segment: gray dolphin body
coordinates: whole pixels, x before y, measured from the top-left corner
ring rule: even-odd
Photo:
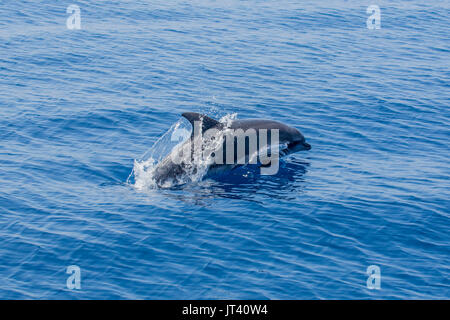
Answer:
[[[186,112],[181,115],[191,123],[193,128],[193,132],[190,138],[160,162],[157,165],[153,173],[153,177],[156,183],[160,187],[168,187],[186,182],[186,176],[190,174],[195,174],[198,168],[192,162],[185,159],[181,161],[174,161],[173,155],[183,149],[194,150],[190,148],[195,144],[194,127],[200,123],[200,129],[202,133],[214,131],[216,136],[225,130],[232,130],[237,133],[233,138],[231,145],[227,143],[225,138],[221,143],[223,162],[207,164],[207,171],[208,175],[214,174],[235,168],[246,164],[250,162],[250,151],[249,142],[245,135],[250,132],[255,132],[258,140],[258,148],[261,148],[261,132],[268,132],[266,139],[266,145],[270,147],[272,142],[271,137],[273,130],[277,131],[278,137],[277,145],[282,147],[276,156],[285,156],[292,153],[304,150],[310,150],[311,146],[306,142],[304,137],[299,130],[276,121],[260,119],[235,120],[227,125],[202,114],[190,112]],[[241,137],[245,143],[244,151],[245,155],[244,159],[238,159],[237,142]],[[231,162],[226,160],[227,154],[232,151]],[[212,139],[206,135],[201,137],[202,141]],[[193,160],[192,153],[188,160]],[[271,163],[266,163],[261,166],[267,166]],[[205,149],[204,144],[201,148]],[[233,150],[229,148],[232,146]]]

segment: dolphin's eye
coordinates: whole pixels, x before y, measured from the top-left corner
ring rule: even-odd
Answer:
[[[301,143],[301,141],[294,141],[296,142],[292,142],[288,144],[288,148],[290,149],[293,148]]]

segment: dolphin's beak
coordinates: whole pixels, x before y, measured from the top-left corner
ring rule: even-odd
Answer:
[[[311,145],[305,142],[303,144],[306,150],[310,150],[311,149]]]
[[[290,150],[289,154],[290,153],[305,150],[309,150],[311,149],[311,145],[306,142],[296,141],[298,142],[289,143],[288,146],[288,150]]]

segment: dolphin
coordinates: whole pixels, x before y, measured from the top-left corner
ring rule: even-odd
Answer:
[[[185,183],[194,175],[203,173],[207,176],[228,171],[249,163],[260,163],[262,174],[275,174],[278,170],[278,158],[295,152],[311,149],[311,145],[306,142],[305,138],[299,130],[277,121],[260,119],[233,120],[228,123],[220,122],[203,114],[191,112],[186,112],[181,115],[189,121],[193,129],[190,138],[175,147],[170,154],[157,164],[153,171],[153,178],[158,187],[162,188]],[[202,154],[203,158],[198,156]]]

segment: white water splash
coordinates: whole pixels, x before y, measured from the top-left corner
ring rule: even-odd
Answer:
[[[201,141],[202,147],[194,153],[194,161],[187,165],[184,173],[171,180],[167,180],[160,186],[155,179],[155,171],[159,164],[174,153],[179,152],[180,147],[190,136],[192,129],[190,125],[184,119],[180,119],[167,130],[140,159],[135,159],[133,169],[126,182],[138,190],[154,189],[159,187],[168,188],[185,183],[201,181],[206,176],[209,166],[215,161],[211,156],[203,157],[204,153],[209,154],[208,150],[215,150],[223,141],[224,131],[220,132],[220,136],[211,141]],[[219,121],[225,125],[225,127],[229,127],[231,122],[237,118],[237,113],[224,115]]]

